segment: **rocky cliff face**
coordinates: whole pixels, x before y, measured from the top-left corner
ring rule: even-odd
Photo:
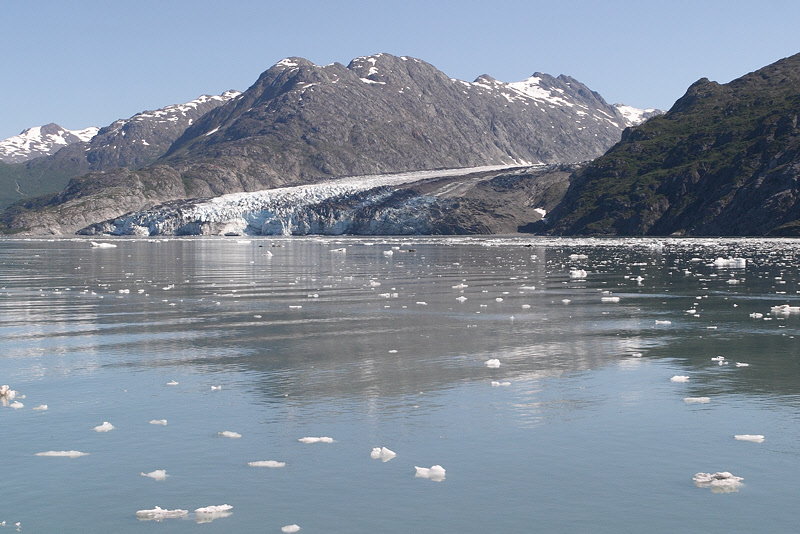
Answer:
[[[489,165],[578,162],[598,156],[617,141],[628,121],[619,110],[577,81],[564,75],[557,78],[538,73],[523,82],[503,83],[484,75],[473,82],[455,81],[422,60],[381,54],[354,59],[348,66],[337,64],[321,67],[299,58],[282,60],[260,76],[254,85],[239,97],[221,105],[193,123],[154,166],[135,171],[119,170],[89,175],[73,181],[61,194],[17,205],[1,216],[7,230],[37,233],[72,233],[86,224],[183,198],[208,198],[234,192],[253,191],[319,182],[345,176]]]
[[[702,79],[692,85],[667,113],[625,133],[621,142],[578,174],[563,201],[553,214],[551,232],[561,234],[678,235],[800,235],[800,130],[797,123],[800,110],[800,57],[799,53],[724,85]]]

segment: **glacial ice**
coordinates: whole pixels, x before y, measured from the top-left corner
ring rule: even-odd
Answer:
[[[49,451],[36,453],[36,456],[51,457],[62,457],[75,458],[83,456],[90,454],[74,450],[70,450],[68,451]]]
[[[704,488],[710,487],[713,493],[726,493],[737,492],[742,485],[743,478],[732,475],[730,472],[718,472],[713,474],[700,472],[693,477],[694,482],[697,487]]]
[[[149,423],[149,424],[154,425],[160,425],[165,426],[167,425],[167,421],[166,419],[163,419],[159,420],[151,420]]]
[[[138,520],[148,520],[162,521],[163,519],[188,517],[188,510],[177,509],[173,510],[163,509],[157,506],[153,509],[149,510],[140,510],[135,513]]]
[[[272,460],[267,460],[263,461],[258,461],[248,462],[248,465],[252,467],[280,468],[285,467],[285,462],[281,462]]]
[[[370,455],[372,459],[379,459],[383,461],[381,462],[386,462],[392,459],[396,456],[396,453],[385,447],[374,447],[371,452]]]
[[[718,268],[733,269],[742,269],[746,268],[746,258],[727,258],[717,257],[714,262],[713,265]]]
[[[233,431],[226,431],[228,430],[224,431],[218,432],[218,435],[222,437],[232,438],[235,439],[240,438],[243,436],[241,434]]]
[[[687,397],[682,400],[687,403],[699,403],[703,404],[712,402],[710,401],[712,400],[708,397]]]
[[[680,383],[689,381],[689,376],[681,375],[676,375],[670,378],[671,383],[672,382],[676,382]]]
[[[756,435],[743,434],[739,435],[735,435],[734,438],[740,441],[748,441],[758,443],[764,442],[765,438],[763,435]]]
[[[444,480],[446,472],[442,466],[438,465],[434,465],[429,468],[415,466],[416,474],[415,472],[415,477],[420,478],[427,478],[439,482]]]
[[[500,359],[490,359],[484,362],[487,368],[499,368],[501,364],[499,360]]]
[[[148,477],[157,480],[161,481],[166,480],[167,477],[166,470],[155,470],[149,473],[140,472],[140,476]]]
[[[315,443],[332,443],[335,441],[329,437],[305,437],[299,439],[300,442],[308,444]]]
[[[93,430],[99,433],[109,432],[115,428],[112,424],[106,421],[106,422],[93,428]]]
[[[281,531],[285,533],[295,533],[302,529],[296,524],[292,524],[290,525],[282,526]]]

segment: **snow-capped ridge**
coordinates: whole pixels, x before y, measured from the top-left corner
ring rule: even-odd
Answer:
[[[68,130],[54,123],[25,129],[18,135],[0,141],[0,161],[7,163],[21,163],[37,157],[51,155],[65,146],[80,142],[86,142],[93,138],[99,131],[99,127],[90,127],[78,130]]]

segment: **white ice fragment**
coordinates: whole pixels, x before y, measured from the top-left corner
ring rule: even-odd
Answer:
[[[682,400],[687,403],[699,403],[703,404],[712,402],[710,401],[712,400],[708,397],[687,397]]]
[[[391,256],[393,255],[393,251],[391,250],[386,250],[388,251],[383,251],[383,255],[386,256]]]
[[[713,474],[707,473],[698,473],[692,478],[696,486],[702,488],[710,487],[713,493],[725,493],[736,492],[741,485],[743,478],[732,475],[730,472],[718,472]]]
[[[281,462],[272,460],[267,460],[261,461],[248,462],[248,465],[252,467],[280,468],[285,467],[285,462]]]
[[[569,259],[573,261],[580,260],[584,260],[588,259],[588,256],[584,254],[570,254]]]
[[[285,533],[294,533],[298,532],[301,528],[296,524],[292,524],[290,525],[282,526],[281,531]]]
[[[561,302],[566,305],[567,304],[568,304],[572,301],[569,299],[562,299],[562,301]]]
[[[15,401],[9,405],[13,409],[20,409],[24,407],[24,404],[18,401]]]
[[[524,304],[520,307],[522,307],[522,309],[530,309],[531,307],[532,306],[528,304]]]
[[[742,435],[735,435],[734,438],[740,441],[747,441],[751,442],[760,443],[764,442],[765,438],[763,435],[754,435],[744,434]]]
[[[620,301],[620,297],[616,296],[605,296],[601,297],[601,302],[614,303],[616,303]]]
[[[744,269],[746,266],[746,258],[725,258],[717,257],[714,262],[714,266],[718,268],[739,269]]]
[[[149,473],[140,472],[140,476],[148,477],[157,480],[161,481],[166,480],[167,477],[166,470],[155,470]]]
[[[48,408],[48,406],[44,404],[42,405],[40,405],[33,408],[34,411],[46,411]]]
[[[91,243],[90,241],[90,247],[93,248],[116,248],[117,246],[116,244],[100,242],[96,242],[92,241]]]
[[[213,391],[217,391],[222,389],[221,386],[213,386],[212,384],[211,389]]]
[[[371,458],[376,459],[381,459],[384,463],[392,459],[396,456],[396,453],[385,447],[376,447],[372,449],[370,454]]]
[[[490,359],[485,362],[485,365],[489,368],[499,368],[501,364],[499,360],[500,359]]]
[[[504,299],[502,297],[498,297],[494,300],[496,300],[496,302],[503,302]]]
[[[492,387],[501,387],[510,386],[511,384],[511,382],[506,381],[502,382],[496,381],[492,381],[491,384]]]
[[[205,507],[197,508],[194,513],[201,514],[217,514],[231,510],[233,507],[230,505],[224,504],[222,505],[214,505]]]
[[[749,367],[750,364],[741,362],[736,362],[736,367]]]
[[[289,308],[292,309],[301,309],[302,307],[302,305],[289,305]]]
[[[463,303],[464,302],[467,300],[467,297],[464,297],[463,295],[458,297],[457,296],[456,300]]]
[[[4,385],[0,386],[0,397],[5,397],[5,399],[10,400],[15,398],[17,394],[16,390],[11,390],[9,386],[7,385]]]
[[[750,318],[759,319],[763,318],[763,314],[761,313],[756,312],[749,314],[749,316]]]
[[[415,476],[419,478],[427,478],[439,482],[444,480],[446,471],[442,466],[438,465],[434,465],[429,468],[415,466],[416,471]]]
[[[172,386],[178,385],[179,383],[177,381],[173,380],[169,382],[168,381],[167,385]]]
[[[333,439],[329,437],[304,437],[297,440],[306,444],[317,443],[333,443]]]
[[[70,450],[68,451],[52,451],[40,452],[35,454],[36,456],[51,457],[62,457],[75,458],[83,456],[90,454],[74,450]]]
[[[468,287],[468,285],[461,283],[458,284],[451,287],[454,289],[463,289]]]
[[[226,431],[217,432],[219,436],[224,437],[235,439],[243,437],[242,436],[242,435],[236,432],[232,431]]]
[[[671,323],[671,321],[667,320],[655,320],[655,324],[658,325],[670,325]]]
[[[417,301],[416,304],[418,305],[427,306],[427,302],[423,301]]]
[[[341,248],[332,249],[330,252],[335,253],[346,253],[346,248],[343,247]]]
[[[800,313],[800,306],[791,306],[787,304],[771,307],[770,313],[780,315],[787,315],[795,313]]]
[[[109,432],[115,428],[112,424],[106,421],[101,425],[99,425],[93,428],[93,430],[99,433],[105,432]]]
[[[175,518],[179,518],[188,516],[188,510],[183,510],[179,509],[171,510],[163,509],[158,506],[151,510],[140,510],[135,513],[138,520],[150,520],[161,521],[164,519]]]
[[[159,420],[151,420],[149,423],[149,424],[154,425],[159,425],[166,426],[167,424],[167,420],[163,419]]]
[[[571,279],[583,279],[587,278],[588,274],[586,270],[580,269],[576,269],[571,271],[570,271],[569,275]]]
[[[672,382],[688,382],[689,380],[689,376],[681,375],[676,375],[670,378],[671,383]]]
[[[685,311],[685,313],[690,314],[696,314],[697,312],[697,310],[693,308]]]
[[[725,360],[725,358],[726,357],[722,356],[711,357],[711,361],[714,361],[721,362]]]

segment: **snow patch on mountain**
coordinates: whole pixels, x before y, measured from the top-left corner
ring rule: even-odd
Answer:
[[[659,115],[665,112],[661,110],[652,108],[646,109],[642,109],[618,103],[613,106],[624,118],[626,127],[637,126],[653,116]]]
[[[17,135],[0,141],[0,161],[7,163],[21,163],[37,157],[53,154],[65,146],[75,143],[88,141],[97,134],[100,128],[90,127],[79,130],[68,130],[54,123],[42,126],[29,128]]]

